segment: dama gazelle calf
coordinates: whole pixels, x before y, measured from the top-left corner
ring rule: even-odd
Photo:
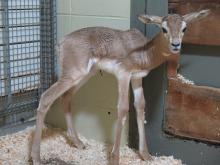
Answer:
[[[71,95],[77,91],[88,79],[88,78],[96,73],[98,69],[104,70],[115,75],[118,81],[118,117],[116,127],[116,131],[114,144],[111,156],[111,162],[115,165],[119,164],[119,149],[122,129],[125,122],[129,107],[129,88],[130,80],[134,94],[134,104],[136,109],[139,135],[139,151],[140,157],[144,160],[150,160],[151,157],[148,151],[147,144],[145,139],[144,122],[145,118],[144,114],[145,102],[142,86],[142,78],[147,75],[150,71],[166,61],[168,56],[172,54],[178,54],[181,48],[182,38],[186,29],[187,24],[194,20],[207,15],[209,11],[207,10],[201,10],[203,11],[191,13],[183,16],[172,14],[165,17],[142,15],[138,19],[147,24],[150,23],[155,24],[161,27],[161,31],[155,38],[148,42],[146,37],[139,31],[135,29],[124,31],[101,27],[94,27],[86,28],[70,33],[60,42],[58,46],[60,57],[61,75],[58,81],[42,94],[38,108],[37,117],[36,129],[33,141],[31,155],[34,165],[40,164],[40,144],[44,119],[47,112],[54,101],[61,96],[67,125],[67,133],[73,144],[80,149],[85,147],[79,139],[75,130],[72,125],[72,119],[70,113],[70,101]]]

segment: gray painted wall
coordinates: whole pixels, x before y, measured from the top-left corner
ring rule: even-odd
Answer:
[[[172,155],[176,158],[182,159],[187,165],[220,165],[220,147],[213,145],[209,145],[191,140],[185,140],[166,135],[163,131],[164,107],[165,92],[167,87],[166,76],[166,69],[165,64],[154,70],[143,80],[146,103],[146,117],[147,123],[146,127],[147,137],[150,153],[153,155]],[[189,79],[193,80],[197,85],[207,85],[216,87],[220,87],[220,76],[218,76],[218,71],[220,68],[220,47],[202,46],[184,45],[181,55],[180,64],[181,64],[180,73]],[[145,3],[147,14],[152,14],[163,15],[167,14],[167,0],[156,0],[158,1],[150,0],[145,1],[143,0],[139,1],[131,0],[131,19],[136,19],[134,16],[141,12],[145,12],[143,5]],[[137,126],[133,105],[131,107],[129,126],[129,142],[131,147],[137,148],[138,140]],[[143,25],[137,24],[136,21],[131,20],[131,27],[136,27],[147,33],[147,36],[153,37],[156,31],[154,26],[148,27],[144,29]]]

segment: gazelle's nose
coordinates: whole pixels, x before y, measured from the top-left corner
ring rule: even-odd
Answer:
[[[180,43],[178,42],[174,42],[176,43],[172,43],[170,44],[174,47],[179,47],[180,45]]]

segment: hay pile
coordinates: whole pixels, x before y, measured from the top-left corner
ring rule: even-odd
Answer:
[[[45,129],[43,133],[43,139],[41,145],[41,159],[43,160],[43,164],[52,165],[108,165],[108,158],[111,150],[111,146],[109,145],[92,140],[88,140],[80,135],[80,137],[86,146],[86,149],[82,150],[77,149],[71,146],[68,141],[63,131],[55,129]],[[34,128],[32,127],[24,130],[20,132],[5,136],[0,137],[0,165],[26,165],[30,164],[29,159],[29,154],[33,133]],[[121,151],[120,165],[182,165],[181,160],[176,160],[171,156],[168,157],[164,156],[158,157],[154,157],[152,162],[147,162],[141,161],[137,154],[132,150],[127,147],[122,147],[120,153]]]

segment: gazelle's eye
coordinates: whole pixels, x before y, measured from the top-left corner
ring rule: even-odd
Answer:
[[[182,30],[183,34],[185,32],[187,28],[186,27]]]
[[[163,26],[162,29],[163,33],[167,33],[167,31]]]

